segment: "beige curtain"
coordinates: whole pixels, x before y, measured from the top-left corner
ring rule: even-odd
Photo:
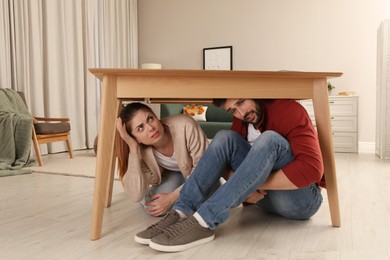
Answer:
[[[100,95],[100,83],[93,75],[88,72],[88,68],[95,67],[119,67],[136,68],[138,59],[137,33],[137,0],[131,0],[3,0],[0,5],[0,15],[5,18],[0,20],[1,34],[0,44],[5,47],[0,49],[0,69],[1,87],[23,91],[26,95],[30,111],[36,116],[57,117],[69,117],[71,121],[71,137],[74,150],[92,147],[94,139],[98,132],[98,126]],[[56,143],[49,146],[49,153],[53,152],[66,151],[66,146],[61,143]]]
[[[7,86],[11,86],[11,63],[10,30],[10,18],[9,5],[8,1],[0,1],[0,88],[4,88]]]

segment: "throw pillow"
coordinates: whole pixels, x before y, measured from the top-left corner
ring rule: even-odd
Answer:
[[[183,108],[183,113],[188,115],[192,117],[197,121],[206,121],[206,116],[207,106],[190,104],[192,105],[187,105],[184,107]]]

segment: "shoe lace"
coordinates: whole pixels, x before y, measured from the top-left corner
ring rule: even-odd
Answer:
[[[181,220],[175,224],[168,227],[163,230],[162,229],[162,233],[166,235],[168,238],[172,238],[173,239],[178,236],[190,229],[195,223],[188,218],[186,218]]]
[[[172,222],[170,220],[170,218],[174,218],[174,214],[170,214],[170,213],[166,215],[161,219],[161,220],[156,223],[153,224],[148,227],[147,230],[154,229],[159,229],[161,225],[161,228],[164,228],[166,224],[164,223],[168,222]]]

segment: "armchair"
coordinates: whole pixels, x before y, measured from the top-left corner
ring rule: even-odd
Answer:
[[[73,158],[73,155],[70,140],[70,127],[69,118],[52,118],[38,117],[34,117],[33,126],[33,131],[32,135],[34,147],[39,165],[42,167],[43,163],[39,146],[40,144],[44,144],[52,142],[62,141],[66,141],[67,146],[70,158]]]
[[[43,162],[39,146],[41,144],[45,144],[53,142],[62,141],[66,141],[67,146],[70,158],[73,158],[73,155],[70,140],[70,130],[71,130],[69,118],[56,118],[38,117],[34,117],[33,123],[32,134],[33,143],[39,166],[43,166]],[[27,106],[25,98],[24,93],[18,92],[21,97],[26,105]]]

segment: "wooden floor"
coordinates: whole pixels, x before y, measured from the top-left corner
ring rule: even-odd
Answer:
[[[100,240],[90,242],[91,210],[94,179],[38,173],[0,178],[0,259],[146,259],[297,259],[390,259],[390,160],[382,160],[371,154],[336,154],[336,161],[339,189],[342,225],[339,229],[331,227],[327,199],[324,191],[324,203],[320,211],[309,221],[294,221],[268,215],[255,207],[237,208],[231,211],[231,215],[227,222],[219,227],[214,242],[179,253],[159,253],[146,246],[136,244],[133,239],[134,234],[157,220],[145,214],[138,204],[134,204],[127,199],[119,182],[115,182],[112,207],[105,210],[103,236]]]

